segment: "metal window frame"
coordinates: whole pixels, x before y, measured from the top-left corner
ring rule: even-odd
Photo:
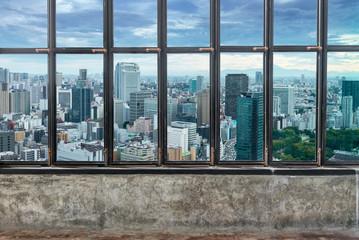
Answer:
[[[263,47],[268,48],[256,51],[252,48],[259,46],[222,46],[220,42],[220,0],[210,0],[210,36],[209,47],[214,49],[209,55],[210,61],[209,71],[210,79],[210,139],[211,161],[167,161],[167,54],[186,54],[205,53],[197,47],[167,47],[167,0],[157,0],[157,47],[162,51],[155,53],[148,53],[145,47],[120,47],[114,46],[114,17],[113,0],[103,0],[103,49],[107,49],[107,53],[93,53],[91,47],[82,48],[56,47],[56,0],[47,0],[47,24],[48,33],[47,46],[50,52],[37,52],[35,48],[0,48],[0,54],[48,54],[48,91],[49,125],[48,129],[49,141],[49,161],[0,161],[0,167],[16,166],[91,167],[132,167],[136,166],[149,167],[161,166],[166,167],[175,167],[214,166],[223,167],[266,166],[282,167],[303,166],[313,167],[324,166],[354,166],[359,165],[356,161],[343,161],[329,162],[325,160],[326,140],[326,120],[327,62],[328,52],[359,52],[359,45],[328,45],[328,0],[317,0],[317,46],[321,46],[323,50],[313,50],[317,55],[316,74],[317,78],[316,85],[316,161],[272,161],[273,101],[273,54],[277,52],[310,52],[306,46],[298,45],[281,46],[273,44],[274,0],[263,0],[264,7],[263,28]],[[104,89],[104,108],[109,110],[104,112],[105,138],[104,137],[105,153],[105,162],[84,162],[80,161],[62,162],[57,161],[56,124],[56,54],[102,54],[104,73],[103,79]],[[157,54],[158,96],[158,161],[149,162],[125,161],[113,162],[113,88],[114,54],[126,54]],[[221,53],[256,53],[263,52],[264,132],[264,161],[220,161],[219,145],[220,141],[220,57]]]

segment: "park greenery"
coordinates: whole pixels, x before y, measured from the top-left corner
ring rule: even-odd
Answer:
[[[284,161],[301,161],[306,160],[310,161],[315,159],[315,131],[305,130],[299,130],[298,127],[288,127],[281,130],[275,129],[273,131],[273,154],[274,158]],[[336,129],[338,130],[330,129],[326,131],[326,156],[327,160],[334,155],[334,150],[338,150],[350,152],[358,152],[359,148],[359,129]]]

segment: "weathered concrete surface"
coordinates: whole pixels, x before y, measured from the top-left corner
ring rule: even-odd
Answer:
[[[4,240],[9,239],[31,239],[35,240],[44,239],[74,239],[78,240],[82,239],[107,240],[155,240],[206,240],[299,240],[336,240],[340,239],[351,240],[357,240],[359,237],[359,231],[332,231],[290,232],[259,232],[253,233],[231,232],[221,232],[203,233],[205,234],[186,232],[179,233],[163,232],[141,232],[137,231],[133,232],[112,230],[73,230],[26,230],[3,232],[0,231],[0,239]]]
[[[78,228],[101,229],[122,229],[126,228],[137,229],[201,229],[205,230],[222,229],[243,229],[248,227],[263,229],[286,229],[352,228],[356,226],[356,176],[295,176],[217,175],[29,175],[0,175],[0,230],[16,229],[73,229]]]

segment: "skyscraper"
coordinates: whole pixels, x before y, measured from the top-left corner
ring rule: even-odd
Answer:
[[[263,85],[263,77],[262,72],[258,71],[256,73],[256,77],[255,84],[258,85]]]
[[[208,89],[206,89],[204,90],[198,94],[197,103],[197,125],[207,124],[210,123],[210,90]]]
[[[4,117],[3,116],[3,114],[5,114],[9,113],[9,98],[8,83],[0,83],[0,118]]]
[[[350,128],[352,127],[353,119],[353,110],[352,112],[353,106],[353,97],[351,96],[344,96],[342,99],[342,108],[343,126],[345,128]]]
[[[29,91],[21,90],[13,90],[13,91],[9,93],[9,112],[14,113],[22,113],[28,115],[30,114],[30,93]]]
[[[58,73],[57,71],[56,76],[56,86],[61,87],[62,83],[62,73]]]
[[[243,97],[237,97],[237,139],[236,148],[237,156],[237,160],[262,160],[263,156],[263,93],[256,93],[252,94],[248,93]]]
[[[82,80],[87,80],[87,69],[79,69],[79,78],[77,79]]]
[[[114,102],[114,123],[117,124],[118,127],[121,128],[123,127],[124,119],[124,101],[122,100],[115,99]]]
[[[199,91],[203,90],[204,86],[204,76],[197,76],[197,91]]]
[[[237,98],[243,93],[247,93],[248,92],[248,88],[249,80],[248,75],[244,74],[229,74],[226,76],[225,83],[225,115],[227,116],[231,116],[233,120],[237,118],[237,110],[236,106],[237,102]]]
[[[75,122],[80,122],[91,118],[91,104],[93,100],[93,89],[89,88],[81,88],[75,87],[73,88],[72,89],[72,121]]]
[[[294,114],[294,92],[294,88],[292,87],[274,87],[273,90],[273,96],[277,96],[280,97],[280,102],[281,114],[290,115]]]
[[[41,93],[42,87],[40,86],[33,86],[30,88],[31,104],[39,104],[40,102],[40,100],[42,96],[42,91]]]
[[[87,69],[79,69],[79,75],[78,79],[76,83],[77,87],[84,88],[88,87],[87,73]]]
[[[279,116],[281,113],[281,109],[280,102],[281,104],[280,100],[281,101],[279,96],[273,96],[273,115],[275,116]]]
[[[137,63],[129,63],[123,62],[117,64],[115,69],[114,88],[114,94],[115,98],[122,100],[126,102],[130,101],[130,93],[140,91],[140,72],[139,67]]]
[[[184,128],[170,127],[170,125],[167,129],[168,145],[171,147],[179,147],[182,149],[182,153],[188,151],[188,128]]]
[[[342,97],[348,96],[352,96],[353,98],[353,103],[352,110],[354,113],[359,106],[359,80],[345,80],[345,77],[342,81]]]
[[[5,68],[0,68],[0,83],[9,83],[9,69]]]
[[[197,90],[197,80],[195,79],[190,79],[189,82],[189,93],[192,94],[196,92]]]
[[[5,152],[10,151],[15,152],[15,132],[13,131],[10,132],[6,131],[2,131],[4,132],[0,132],[0,152]]]
[[[130,121],[133,122],[139,118],[144,116],[144,100],[150,98],[151,98],[152,95],[150,91],[140,91],[136,92],[131,92],[130,95]]]
[[[62,89],[58,88],[57,91],[57,104],[60,104],[61,107],[72,108],[72,90],[70,89]]]
[[[154,115],[157,114],[158,110],[158,102],[157,98],[148,98],[144,100],[144,116],[153,120],[154,120]],[[178,100],[175,98],[168,98],[167,101],[167,121],[170,125],[171,122],[176,120],[177,111],[178,105]]]
[[[181,121],[173,121],[171,124],[172,128],[173,127],[184,129],[187,128],[188,130],[188,145],[189,149],[186,149],[186,151],[188,150],[189,151],[192,145],[196,144],[196,133],[197,127],[196,123],[185,122]]]

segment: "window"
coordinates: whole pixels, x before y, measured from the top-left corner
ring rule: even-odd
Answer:
[[[239,165],[274,166],[305,165],[311,166],[355,164],[359,158],[359,115],[357,94],[359,78],[357,16],[358,2],[348,0],[314,0],[298,1],[269,0],[237,1],[204,0],[198,1],[180,0],[93,0],[89,1],[45,0],[39,1],[3,1],[0,14],[0,164],[5,165],[118,166],[178,166]]]

